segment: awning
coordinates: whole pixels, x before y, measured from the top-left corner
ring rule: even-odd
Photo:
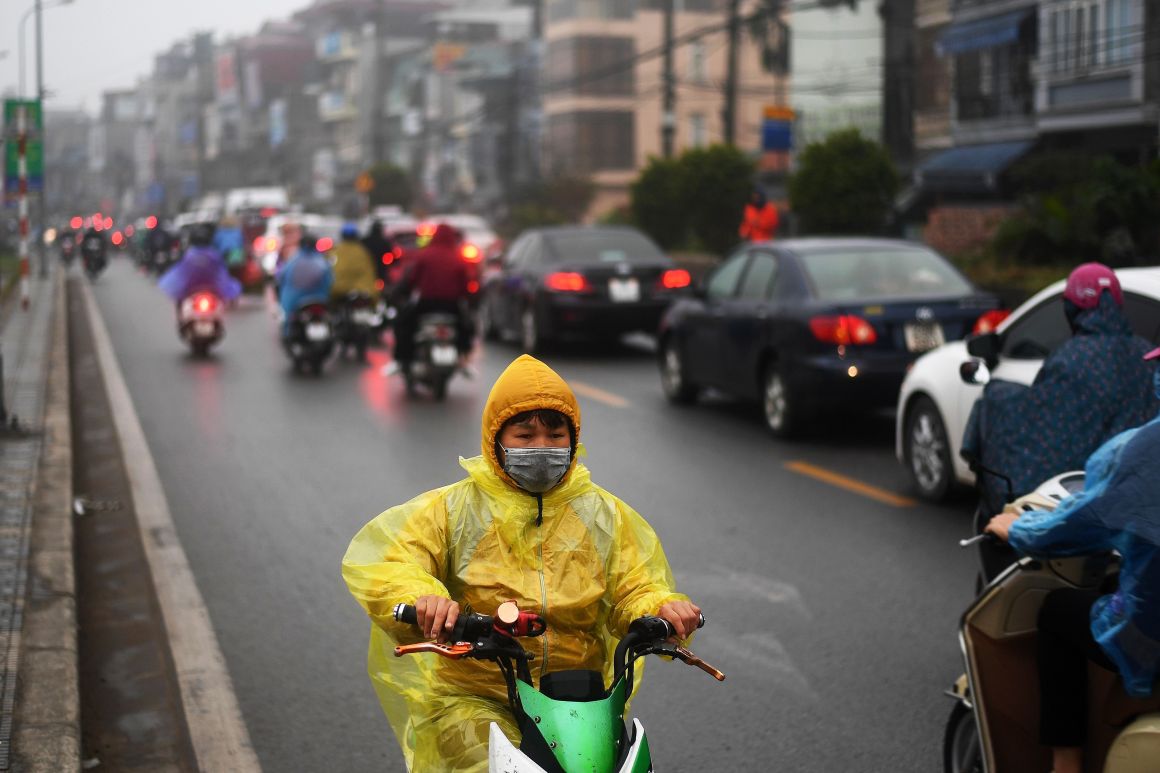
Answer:
[[[938,153],[922,163],[915,172],[916,181],[924,190],[931,191],[966,193],[995,191],[1000,174],[1028,152],[1035,144],[1033,140],[961,146]]]
[[[940,56],[952,55],[1010,44],[1018,40],[1022,23],[1036,11],[1033,6],[993,16],[951,24],[940,37],[936,45],[936,50]]]

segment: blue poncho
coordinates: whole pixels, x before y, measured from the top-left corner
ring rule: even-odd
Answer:
[[[1098,598],[1092,610],[1091,628],[1094,638],[1117,667],[1129,694],[1140,699],[1150,695],[1160,670],[1160,464],[1160,416],[1144,426],[1119,434],[1100,448],[1087,462],[1085,491],[1064,501],[1054,512],[1031,512],[1021,515],[1010,528],[1009,544],[1022,554],[1045,558],[1088,554],[1114,549],[1123,557],[1117,592]]]
[[[220,254],[211,247],[190,247],[180,261],[168,270],[159,280],[158,285],[171,299],[178,303],[196,291],[203,290],[212,292],[224,301],[234,300],[240,295],[242,289],[240,283],[229,274],[225,263]]]
[[[288,334],[290,319],[295,311],[305,305],[313,303],[327,304],[333,279],[333,270],[329,261],[318,252],[302,250],[278,269],[277,277],[280,304],[284,313],[283,335]]]
[[[1011,478],[1015,497],[1026,493],[1054,475],[1081,468],[1090,455],[1112,436],[1153,419],[1160,407],[1151,389],[1152,366],[1141,359],[1154,346],[1132,334],[1127,318],[1108,293],[1102,293],[1098,307],[1080,312],[1074,320],[1075,334],[1047,357],[1031,387],[1001,380],[990,382],[973,408],[963,439],[962,455]],[[980,472],[984,504],[991,514],[1000,512],[1006,498],[1006,485]]]

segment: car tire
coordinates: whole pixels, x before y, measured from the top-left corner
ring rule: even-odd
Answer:
[[[787,439],[795,435],[802,422],[801,407],[798,401],[792,394],[784,370],[772,363],[766,368],[762,382],[762,411],[766,427],[776,438]]]
[[[698,387],[689,381],[685,373],[684,365],[679,346],[673,338],[669,337],[665,339],[662,345],[659,364],[662,389],[667,399],[672,403],[680,405],[688,405],[695,402],[700,391]]]
[[[533,355],[543,352],[545,343],[542,328],[533,307],[529,304],[522,313],[520,320],[520,343],[525,353]]]
[[[915,490],[921,498],[934,502],[942,501],[950,491],[953,481],[953,465],[950,453],[950,444],[944,422],[935,403],[927,396],[920,396],[914,402],[907,415],[904,432],[904,457],[907,470]]]

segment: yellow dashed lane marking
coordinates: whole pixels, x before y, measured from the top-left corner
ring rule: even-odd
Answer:
[[[897,507],[910,507],[918,504],[913,500],[826,469],[802,461],[792,461],[785,464],[787,469],[874,500]]]
[[[570,385],[576,394],[601,402],[613,407],[622,408],[626,408],[630,405],[627,400],[617,395],[585,383],[574,381],[569,381]]]

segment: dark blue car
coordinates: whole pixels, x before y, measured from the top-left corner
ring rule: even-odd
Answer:
[[[675,403],[691,403],[708,386],[744,399],[761,401],[768,430],[779,437],[789,436],[820,412],[863,412],[894,405],[907,368],[920,354],[950,340],[962,338],[995,322],[999,299],[976,288],[945,259],[925,246],[909,242],[871,238],[835,239],[790,239],[743,246],[726,259],[700,284],[694,297],[677,301],[663,317],[658,334],[659,363],[664,394]]]

